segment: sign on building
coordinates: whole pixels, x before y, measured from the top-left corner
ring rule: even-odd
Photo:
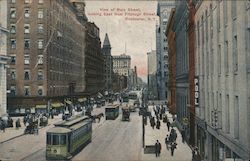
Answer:
[[[195,77],[194,81],[195,87],[195,106],[199,106],[199,81],[198,77]]]

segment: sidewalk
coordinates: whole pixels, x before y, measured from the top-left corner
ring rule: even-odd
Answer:
[[[174,154],[174,156],[171,156],[171,151],[169,147],[169,150],[167,150],[165,142],[165,138],[167,134],[169,135],[170,133],[167,129],[166,123],[163,123],[162,119],[161,121],[160,119],[161,124],[160,129],[152,129],[152,127],[150,125],[149,119],[147,119],[147,125],[145,125],[145,146],[149,145],[154,146],[157,139],[161,144],[162,148],[160,157],[156,157],[154,153],[148,154],[144,154],[144,148],[142,151],[142,156],[141,160],[152,161],[152,160],[177,161],[191,161],[192,159],[192,152],[188,145],[183,143],[182,142],[182,138],[180,133],[176,127],[174,127],[177,133],[177,139],[176,141],[177,145],[177,149],[175,149]],[[152,111],[152,116],[154,116],[154,112],[153,111],[152,106],[149,106],[149,110]],[[170,121],[171,123],[172,121],[171,115],[167,112],[168,117]]]
[[[6,132],[0,131],[0,144],[13,139],[21,136],[24,135],[24,131],[26,127],[25,125],[24,127],[23,121],[23,117],[12,117],[13,121],[13,123],[14,127],[10,128],[6,128],[5,131]],[[60,115],[56,116],[54,116],[54,119],[50,119],[49,118],[48,123],[47,127],[48,126],[57,122],[61,120],[62,116]],[[21,126],[18,130],[17,128],[16,130],[15,123],[18,118],[20,118]],[[39,126],[39,129],[44,128]]]

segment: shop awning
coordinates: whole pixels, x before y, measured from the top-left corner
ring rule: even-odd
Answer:
[[[36,105],[35,109],[36,108],[42,109],[47,108],[47,105]]]
[[[70,105],[72,104],[72,102],[68,100],[65,101],[65,102]]]
[[[88,100],[85,98],[80,98],[79,97],[78,102],[83,102]]]
[[[58,103],[51,103],[51,106],[55,108],[58,108],[63,106],[63,104],[61,103],[56,102]]]

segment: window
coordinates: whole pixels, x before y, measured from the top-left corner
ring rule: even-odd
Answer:
[[[10,73],[11,79],[11,80],[15,80],[16,78],[16,70],[15,69],[11,69]]]
[[[30,25],[29,24],[25,24],[24,27],[24,33],[30,33]]]
[[[25,8],[24,11],[24,16],[25,18],[29,18],[30,16],[30,9],[29,8]]]
[[[16,86],[10,86],[10,94],[11,96],[15,96],[16,94]]]
[[[43,24],[38,24],[38,31],[39,33],[43,33],[44,29]]]
[[[221,72],[221,45],[219,45],[218,48],[218,57],[217,61],[218,69],[218,73],[220,76]]]
[[[43,64],[43,55],[38,55],[38,64]]]
[[[42,96],[43,94],[43,86],[38,86],[38,96]]]
[[[38,49],[42,49],[43,47],[43,40],[41,39],[39,40],[38,41]]]
[[[38,12],[38,18],[42,19],[43,17],[43,9],[39,9]]]
[[[53,137],[52,141],[53,139],[52,144],[55,145],[59,145],[59,135],[53,135]]]
[[[235,113],[234,118],[235,116],[234,122],[234,126],[235,124],[234,129],[234,134],[236,135],[234,135],[236,139],[239,139],[239,120],[240,122],[239,117],[239,97],[237,96],[235,96],[234,107],[234,115]]]
[[[16,25],[15,24],[11,24],[10,27],[10,33],[15,34],[16,32]]]
[[[12,18],[16,18],[16,9],[14,8],[10,8],[10,17]]]
[[[30,94],[30,86],[24,86],[24,94],[25,96],[29,96]]]
[[[11,57],[10,63],[12,64],[12,65],[16,63],[16,56],[14,55],[9,56]]]
[[[16,0],[11,0],[11,3],[16,3]]]
[[[237,8],[236,10],[237,6],[236,7],[237,3],[236,2],[238,1],[233,1],[235,0],[231,1],[231,9],[232,19],[236,19],[237,13]]]
[[[41,4],[43,3],[43,0],[38,0],[38,3]]]
[[[30,39],[24,39],[24,47],[25,49],[29,49],[30,47]]]
[[[225,72],[227,75],[229,71],[228,58],[228,41],[225,41],[225,47],[224,45],[225,51],[225,56],[224,54],[225,58],[224,57],[225,64]]]
[[[225,27],[226,26],[228,22],[227,13],[228,15],[227,6],[227,1],[224,0],[223,3],[223,8],[224,22]]]
[[[237,45],[237,36],[234,36],[233,39],[233,64],[234,72],[237,72],[238,70],[238,60]]]
[[[30,71],[29,70],[25,70],[24,73],[24,80],[30,80]]]
[[[39,80],[43,80],[43,70],[38,70],[38,74],[37,79]]]
[[[28,55],[24,55],[24,64],[28,65],[29,63],[30,65],[30,56]]]
[[[25,3],[30,3],[30,0],[25,0]]]
[[[11,49],[16,49],[16,39],[11,39]]]
[[[230,108],[229,99],[229,95],[226,95],[226,108],[225,113],[226,111],[226,115],[225,120],[226,118],[225,123],[225,129],[227,133],[230,133]]]
[[[220,22],[220,3],[218,0],[217,5],[218,5],[217,12],[217,32],[221,31],[220,30],[220,25],[221,27]]]

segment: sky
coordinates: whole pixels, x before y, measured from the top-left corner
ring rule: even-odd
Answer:
[[[156,41],[155,30],[158,19],[156,15],[157,1],[104,1],[86,0],[86,6],[85,11],[89,21],[95,23],[99,27],[100,31],[100,37],[103,44],[105,33],[109,33],[108,34],[112,49],[111,52],[112,55],[120,55],[126,52],[126,54],[131,56],[131,69],[136,65],[138,74],[146,83],[147,79],[147,52],[150,52],[151,50],[155,50],[155,45]]]

